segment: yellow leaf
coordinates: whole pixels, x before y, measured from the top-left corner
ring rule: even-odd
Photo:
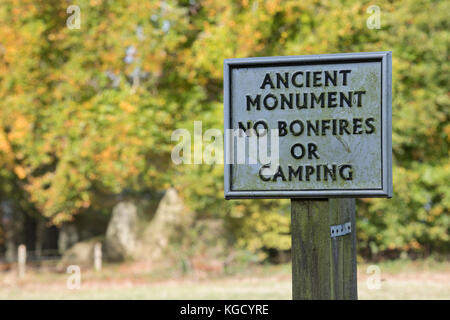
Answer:
[[[14,169],[15,174],[20,178],[18,179],[24,179],[26,177],[26,173],[23,167],[19,166],[15,166]]]

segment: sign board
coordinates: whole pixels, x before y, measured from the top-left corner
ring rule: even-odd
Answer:
[[[363,197],[392,197],[391,96],[391,52],[385,52],[302,56],[230,59],[224,60],[224,115],[225,137],[225,198],[294,198]]]

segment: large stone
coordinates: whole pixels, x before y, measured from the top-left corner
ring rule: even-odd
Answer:
[[[94,262],[94,250],[95,244],[101,242],[101,239],[95,238],[88,240],[77,243],[67,250],[65,252],[63,256],[57,266],[58,270],[63,271],[67,266],[72,265],[77,265],[81,267],[89,267],[93,266]]]
[[[120,202],[114,207],[111,219],[107,229],[105,241],[105,250],[106,258],[111,261],[122,261],[133,257],[137,246],[137,207],[131,202],[128,201],[124,202]]]
[[[156,260],[161,257],[171,241],[176,237],[183,237],[183,231],[191,225],[192,221],[192,216],[185,206],[182,200],[174,188],[170,188],[166,192],[159,204],[153,219],[145,229],[143,233],[142,240],[139,252],[140,258],[145,259]]]

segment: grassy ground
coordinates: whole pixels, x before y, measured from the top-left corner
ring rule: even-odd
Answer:
[[[80,289],[69,290],[66,283],[70,275],[64,273],[28,272],[25,279],[19,280],[13,271],[0,273],[0,299],[291,299],[291,282],[290,265],[268,266],[254,266],[235,271],[229,275],[216,275],[194,274],[182,276],[175,270],[165,270],[158,272],[147,272],[144,265],[131,264],[118,266],[106,266],[100,274],[90,270],[82,271]],[[404,261],[387,262],[375,265],[380,269],[379,286],[378,290],[368,264],[358,264],[358,287],[359,299],[450,299],[450,263],[427,260],[418,262]]]

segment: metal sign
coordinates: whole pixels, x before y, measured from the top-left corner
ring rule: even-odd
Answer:
[[[391,96],[391,52],[386,52],[301,56],[231,59],[224,60],[224,115],[225,137],[225,198],[263,198],[392,197]]]

